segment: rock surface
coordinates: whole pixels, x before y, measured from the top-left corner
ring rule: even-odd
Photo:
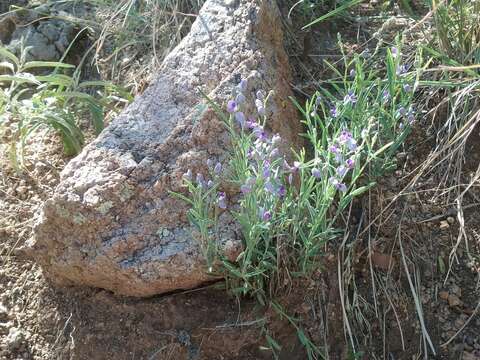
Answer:
[[[76,17],[87,12],[90,7],[87,3],[53,2],[16,11],[12,11],[2,16],[2,12],[8,11],[7,3],[2,9],[0,4],[0,43],[19,57],[23,55],[26,61],[38,60],[41,61],[59,61],[65,53],[74,40],[81,28],[72,21],[64,20],[72,17]],[[75,41],[72,47],[72,52],[79,52],[82,56],[84,52],[82,41],[83,36],[79,36]],[[27,1],[10,1],[10,5],[27,6]]]
[[[0,14],[10,11],[11,6],[23,6],[27,5],[28,1],[26,0],[2,0],[0,3]]]
[[[85,285],[104,288],[119,294],[133,296],[149,296],[174,290],[192,288],[212,279],[204,272],[205,262],[197,242],[192,236],[186,217],[187,205],[170,195],[170,191],[183,191],[181,177],[188,170],[206,173],[206,159],[223,162],[229,145],[229,138],[222,124],[213,111],[207,108],[199,90],[224,105],[240,78],[248,78],[248,90],[245,94],[253,95],[258,89],[273,89],[275,94],[269,104],[267,127],[272,132],[279,133],[289,147],[299,144],[300,125],[296,111],[288,100],[290,75],[288,59],[284,51],[279,12],[274,0],[207,0],[190,32],[164,61],[153,84],[139,97],[66,167],[53,197],[44,203],[28,246],[30,251],[52,281],[60,285]],[[239,244],[239,239],[227,215],[219,216],[223,244]]]

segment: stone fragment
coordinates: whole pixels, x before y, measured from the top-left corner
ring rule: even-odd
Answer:
[[[449,296],[449,293],[446,291],[440,291],[439,293],[439,297],[444,300],[447,300]]]
[[[461,301],[456,295],[450,294],[448,297],[448,302],[450,307],[455,307],[461,305],[462,302]]]
[[[4,322],[4,321],[8,320],[9,314],[8,310],[6,306],[0,302],[0,322]]]
[[[19,348],[24,340],[24,336],[23,332],[19,329],[13,327],[9,329],[9,331],[8,335],[6,339],[7,346],[10,350],[14,350]]]

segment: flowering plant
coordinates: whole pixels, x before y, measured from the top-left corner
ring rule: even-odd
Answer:
[[[338,223],[339,216],[352,200],[373,186],[377,177],[394,166],[394,153],[403,143],[415,120],[415,114],[411,104],[415,88],[412,74],[408,73],[409,66],[402,64],[399,48],[387,49],[386,77],[377,71],[365,71],[369,61],[367,57],[356,56],[349,62],[345,60],[345,72],[342,76],[343,81],[320,89],[303,107],[293,100],[303,115],[306,131],[305,135],[312,150],[308,157],[304,148],[299,153],[281,154],[282,138],[277,134],[270,134],[267,128],[269,99],[261,89],[255,93],[256,114],[245,114],[245,106],[250,86],[245,79],[239,82],[226,106],[227,114],[209,100],[226,126],[231,138],[232,150],[227,164],[208,164],[213,169],[213,177],[209,181],[200,173],[193,182],[191,171],[184,176],[191,195],[187,199],[192,206],[189,216],[192,222],[200,231],[203,246],[210,264],[215,258],[219,267],[210,271],[222,271],[230,290],[237,294],[255,296],[262,305],[286,284],[285,277],[302,276],[319,267],[325,243],[339,236]],[[219,211],[229,211],[240,225],[243,249],[235,260],[228,259],[219,252],[216,245],[215,226]],[[220,176],[229,175],[229,180],[238,186],[239,194],[227,200],[227,194],[218,190]],[[293,155],[295,161],[289,162],[286,155]],[[315,347],[309,342],[310,350]],[[228,172],[221,171],[228,167]]]
[[[217,105],[212,104],[225,123],[232,141],[232,152],[228,164],[207,163],[212,175],[209,181],[203,174],[197,174],[194,182],[190,170],[184,175],[192,197],[197,199],[190,214],[193,224],[201,225],[202,243],[207,249],[209,264],[216,256],[227,270],[225,275],[233,285],[234,290],[244,294],[255,294],[262,303],[268,297],[267,288],[276,288],[274,274],[280,271],[278,264],[282,263],[293,271],[303,273],[315,266],[323,244],[337,234],[336,223],[339,214],[358,196],[375,184],[374,179],[392,167],[395,150],[402,144],[414,121],[414,111],[410,105],[413,95],[413,80],[406,71],[398,72],[398,68],[409,69],[407,65],[401,64],[401,55],[397,47],[387,50],[387,79],[382,79],[376,71],[364,72],[368,59],[358,56],[346,63],[343,84],[330,84],[334,90],[322,88],[302,107],[293,100],[302,112],[307,131],[305,135],[314,151],[308,160],[304,149],[295,155],[296,161],[289,163],[280,150],[283,139],[277,134],[270,134],[266,127],[269,96],[259,89],[255,94],[256,114],[245,114],[248,86],[247,80],[243,80],[235,87],[232,99],[226,105],[226,115]],[[243,250],[235,261],[229,261],[211,249],[212,233],[219,211],[229,211],[241,226]],[[230,181],[237,184],[240,195],[234,203],[230,203],[226,193],[217,189],[224,168],[229,168]]]

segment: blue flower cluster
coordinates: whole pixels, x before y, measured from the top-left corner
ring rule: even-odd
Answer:
[[[355,160],[358,148],[357,142],[349,131],[343,129],[338,136],[332,142],[328,150],[334,157],[335,162],[337,166],[335,170],[335,175],[329,178],[329,182],[338,190],[342,192],[347,192],[347,187],[343,181],[344,176],[345,177],[349,170],[355,168],[356,162]],[[315,175],[312,170],[312,174]]]
[[[257,196],[259,218],[266,222],[271,220],[273,212],[273,208],[276,201],[281,200],[286,196],[287,190],[284,183],[286,177],[290,183],[293,181],[293,175],[298,166],[290,167],[278,148],[282,142],[281,137],[277,134],[270,136],[265,129],[255,118],[251,116],[247,119],[242,110],[246,98],[244,93],[247,87],[247,81],[242,79],[236,88],[236,95],[235,100],[228,101],[227,106],[227,110],[233,117],[240,128],[250,134],[251,143],[247,151],[248,165],[248,172],[246,180],[241,184],[240,190],[244,197],[253,192],[261,191],[261,196]],[[258,90],[255,95],[255,103],[258,116],[263,117],[266,113],[267,100],[264,90]]]
[[[214,188],[219,181],[219,178],[222,173],[223,167],[220,162],[213,163],[215,162],[209,158],[206,163],[208,168],[211,175],[211,178],[207,180],[205,176],[201,173],[197,173],[194,182],[193,179],[193,174],[191,169],[188,169],[183,175],[183,179],[189,182],[192,182],[198,186],[201,190],[206,191],[214,189]],[[225,192],[218,192],[216,198],[216,202],[217,206],[221,209],[227,209],[227,198]]]

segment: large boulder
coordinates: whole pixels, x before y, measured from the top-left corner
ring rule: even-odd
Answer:
[[[52,281],[61,285],[85,285],[104,288],[123,295],[143,296],[196,287],[212,279],[205,271],[205,261],[186,218],[187,205],[171,195],[171,191],[183,191],[182,176],[189,168],[195,173],[206,172],[206,160],[224,161],[229,147],[229,137],[221,122],[212,110],[206,108],[200,89],[218,103],[225,104],[240,78],[248,79],[247,95],[253,95],[259,89],[274,90],[275,94],[269,104],[267,125],[270,131],[280,134],[288,146],[299,144],[300,125],[296,111],[290,103],[290,68],[284,51],[280,15],[274,0],[207,0],[190,32],[164,61],[153,84],[140,96],[65,168],[54,196],[43,204],[29,246],[30,251]],[[221,217],[222,245],[226,250],[235,248],[240,240],[227,215]]]

